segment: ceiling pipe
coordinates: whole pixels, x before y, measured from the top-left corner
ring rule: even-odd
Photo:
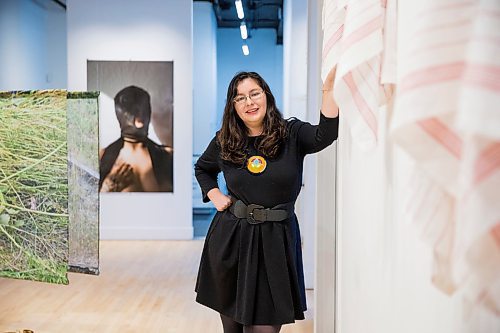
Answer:
[[[67,9],[66,3],[65,5],[63,2],[62,2],[58,0],[51,0],[54,2],[65,10]]]

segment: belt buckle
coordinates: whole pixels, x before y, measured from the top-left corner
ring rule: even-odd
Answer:
[[[254,210],[257,209],[263,209],[264,207],[259,205],[253,204],[249,204],[247,207],[247,214],[246,218],[248,223],[251,224],[260,224],[266,222],[264,221],[256,220],[254,214]]]

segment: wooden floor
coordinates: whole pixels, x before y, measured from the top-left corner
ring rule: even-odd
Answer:
[[[93,276],[69,273],[69,286],[54,285],[45,283],[0,278],[0,332],[30,329],[37,333],[88,333],[92,332],[107,333],[129,332],[140,333],[152,332],[165,333],[214,333],[222,331],[217,313],[194,302],[194,287],[199,258],[203,244],[199,239],[195,241],[102,241],[100,251],[100,276]],[[313,333],[312,310],[309,310],[304,321],[299,321],[295,324],[283,326],[282,333]],[[308,291],[308,304],[313,305],[312,291]]]

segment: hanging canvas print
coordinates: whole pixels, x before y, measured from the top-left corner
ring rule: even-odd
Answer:
[[[173,192],[173,62],[125,61],[87,61],[87,90],[100,91],[100,179],[99,186],[100,192]]]
[[[68,175],[69,197],[68,207],[69,215],[69,271],[93,274],[99,274],[99,180],[98,113],[98,92],[68,92],[67,96],[68,148]]]
[[[67,284],[68,248],[68,211],[67,128],[66,113],[67,107],[66,90],[46,90],[44,91],[0,92],[0,272],[0,276],[6,277]]]

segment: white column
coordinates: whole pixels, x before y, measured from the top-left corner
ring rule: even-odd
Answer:
[[[214,135],[216,130],[217,108],[217,23],[212,4],[208,2],[195,1],[193,4],[193,164],[203,152]],[[193,208],[212,208],[213,205],[202,202],[201,191],[193,173],[192,181],[193,183]]]
[[[283,54],[284,60],[283,75],[284,81],[283,112],[285,117],[295,116],[301,119],[306,119],[307,95],[307,47],[308,29],[307,18],[308,6],[307,1],[299,0],[285,0],[283,12],[284,27],[283,46]]]
[[[312,230],[314,242],[308,246],[313,248],[314,254],[315,271],[314,289],[315,293],[314,302],[315,315],[314,322],[315,332],[334,332],[335,324],[335,267],[336,223],[335,215],[336,209],[336,148],[338,144],[334,144],[307,161],[305,183],[312,185],[305,188],[308,200],[305,206],[310,210],[315,222],[308,230]],[[309,28],[308,67],[309,71],[308,80],[308,115],[311,121],[317,122],[321,99],[321,88],[322,84],[320,74],[322,59],[321,55],[322,45],[322,0],[309,2]]]
[[[193,6],[193,154],[202,154],[215,132],[216,121],[217,89],[217,23],[211,2],[194,1]]]

